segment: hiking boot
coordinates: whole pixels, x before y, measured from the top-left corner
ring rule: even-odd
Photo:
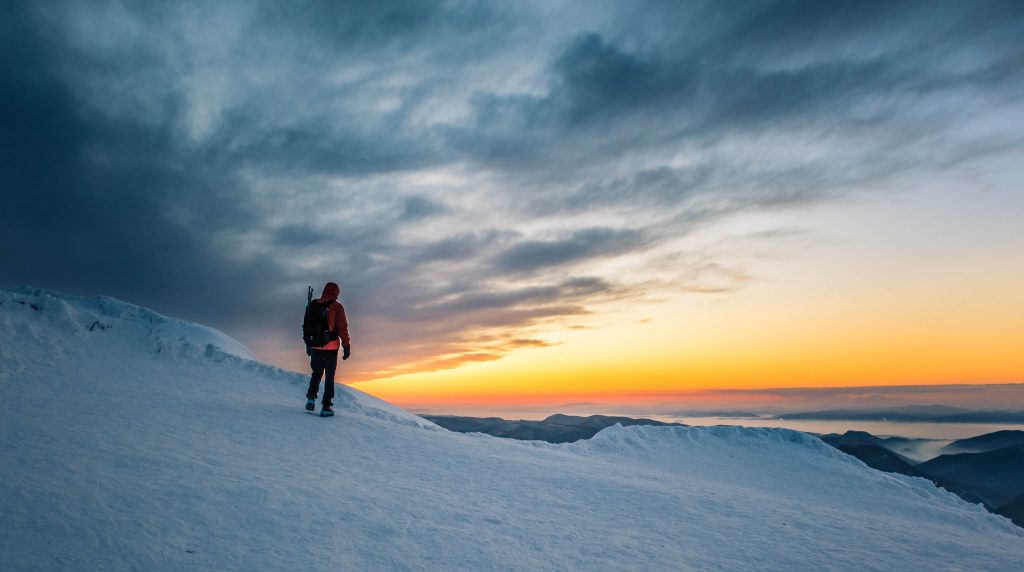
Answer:
[[[320,415],[321,417],[325,417],[334,416],[334,412],[331,406],[323,406],[321,410]]]
[[[307,399],[307,401],[305,407],[306,410],[311,412],[314,411],[315,407],[315,400],[313,399]]]

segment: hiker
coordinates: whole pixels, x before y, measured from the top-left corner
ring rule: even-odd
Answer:
[[[333,416],[334,380],[340,346],[343,350],[342,360],[347,360],[350,356],[351,350],[347,319],[344,308],[337,299],[340,293],[340,287],[335,282],[328,282],[325,286],[321,297],[315,300],[310,300],[306,310],[303,326],[303,335],[312,371],[307,394],[306,411],[314,411],[321,376],[325,376],[325,384],[320,417]]]

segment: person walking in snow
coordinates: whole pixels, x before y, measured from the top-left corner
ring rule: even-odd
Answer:
[[[310,300],[306,310],[303,326],[303,335],[310,361],[312,372],[307,393],[306,411],[314,411],[321,377],[324,377],[325,386],[322,402],[321,417],[333,416],[334,380],[338,358],[339,348],[343,349],[342,360],[350,358],[351,348],[346,314],[343,306],[337,299],[340,293],[340,287],[335,282],[328,282],[325,286],[321,297],[315,300]]]

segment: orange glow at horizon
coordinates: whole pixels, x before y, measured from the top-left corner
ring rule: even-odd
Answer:
[[[791,303],[762,304],[756,314],[741,302],[729,306],[692,299],[656,308],[657,317],[644,322],[624,311],[617,314],[626,323],[570,332],[553,332],[559,343],[550,347],[522,349],[496,361],[466,364],[454,369],[409,374],[356,384],[358,388],[398,404],[457,403],[524,403],[547,404],[580,400],[628,403],[669,397],[699,403],[702,390],[796,387],[948,384],[953,383],[1008,383],[1024,381],[1024,360],[1016,341],[1024,339],[1024,312],[993,308],[957,318],[929,315],[926,300],[919,309],[902,307],[899,321],[892,321],[885,304],[857,303],[816,308],[815,315],[792,319],[798,307],[815,303],[808,297],[799,297]],[[692,319],[706,313],[706,319]]]

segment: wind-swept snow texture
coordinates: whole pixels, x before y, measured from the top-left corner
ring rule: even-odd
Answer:
[[[81,298],[24,288],[0,292],[0,570],[618,570],[1024,570],[1024,533],[1009,522],[919,479],[880,473],[814,439],[794,431],[729,427],[612,427],[585,441],[563,446],[452,433],[351,388],[339,387],[335,419],[322,419],[302,411],[306,377],[258,363],[243,345],[218,332],[107,298]]]

